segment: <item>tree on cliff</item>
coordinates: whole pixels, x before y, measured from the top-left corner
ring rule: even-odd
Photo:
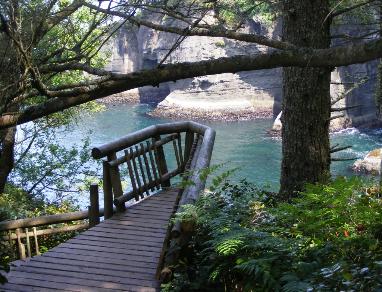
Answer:
[[[4,129],[49,115],[112,94],[148,85],[156,86],[160,83],[199,76],[280,67],[284,67],[283,136],[283,151],[281,193],[287,196],[296,190],[300,190],[305,182],[314,182],[322,180],[328,175],[330,164],[329,130],[330,112],[330,72],[335,67],[364,62],[382,57],[382,38],[376,38],[363,42],[350,41],[340,46],[330,48],[330,26],[332,21],[358,9],[372,9],[381,0],[357,1],[341,1],[332,3],[328,0],[306,1],[293,0],[273,1],[166,1],[102,1],[103,5],[83,0],[39,0],[40,5],[48,7],[39,23],[33,17],[37,17],[35,1],[22,1],[27,12],[33,14],[32,23],[38,23],[25,32],[25,26],[16,25],[14,12],[20,10],[17,0],[13,0],[0,5],[1,27],[1,36],[11,47],[3,51],[7,53],[11,51],[16,56],[9,60],[16,60],[16,78],[11,83],[4,81],[0,111],[0,128]],[[193,35],[228,38],[234,40],[259,44],[271,48],[267,52],[254,55],[228,57],[191,63],[161,64],[154,69],[126,74],[118,74],[105,71],[94,60],[94,54],[88,52],[97,50],[121,24],[121,18],[123,23],[127,21],[135,25],[142,25],[157,30],[178,34],[180,43],[184,37]],[[71,44],[49,50],[42,50],[53,40],[46,36],[57,27],[70,25],[70,16],[83,7],[93,10],[95,15],[113,16],[118,18],[119,24],[108,22],[109,28],[93,39],[90,35],[98,25],[95,21],[92,30]],[[283,16],[283,40],[274,39],[261,35],[245,33],[240,30],[244,17],[264,11],[265,7]],[[64,83],[58,85],[51,81],[55,75],[72,74],[85,71],[91,78],[79,81],[68,78]],[[166,21],[161,23],[152,22],[145,18],[145,12],[156,13],[166,16]],[[213,11],[217,21],[208,24],[203,17]],[[2,151],[6,150],[6,140],[3,134]]]

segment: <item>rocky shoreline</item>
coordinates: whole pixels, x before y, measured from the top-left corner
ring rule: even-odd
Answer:
[[[192,119],[208,121],[246,121],[260,119],[269,119],[273,118],[273,114],[272,110],[260,109],[255,109],[235,111],[207,110],[193,109],[188,109],[177,107],[166,108],[162,107],[158,107],[149,113],[149,115],[157,117],[162,117],[172,119]]]
[[[185,108],[174,106],[161,106],[154,109],[148,115],[155,117],[174,119],[191,119],[203,121],[247,121],[259,119],[275,119],[272,109],[260,108],[250,108],[232,111],[224,110],[203,110],[199,108]],[[136,104],[140,103],[139,96],[139,91],[131,90],[120,94],[116,94],[97,100],[101,104],[113,106],[123,104]],[[376,119],[359,124],[353,124],[346,118],[341,118],[331,122],[330,131],[332,133],[351,127],[364,128],[382,128],[382,121]],[[271,136],[276,136],[280,129],[270,129]]]
[[[140,103],[140,99],[138,90],[131,90],[120,93],[111,95],[97,100],[100,103],[106,105],[114,105],[132,103]]]

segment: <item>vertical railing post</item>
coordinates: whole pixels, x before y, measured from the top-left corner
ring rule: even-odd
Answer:
[[[157,163],[160,176],[161,177],[168,172],[167,164],[164,152],[163,146],[162,145],[160,146],[155,146],[155,152],[154,153],[157,159]],[[170,180],[169,180],[162,182],[161,185],[163,187],[170,187]],[[154,138],[154,145],[155,145],[155,141],[159,141],[161,139],[160,135],[155,135]]]
[[[89,226],[92,227],[98,224],[99,224],[100,220],[99,215],[99,195],[98,184],[91,184],[90,189],[90,197],[89,216]]]
[[[103,161],[103,181],[104,201],[104,218],[107,219],[113,216],[113,197],[111,181],[110,176],[110,169],[109,165],[107,161]]]
[[[37,231],[36,227],[33,227],[33,232],[35,247],[36,255],[40,255],[39,246],[38,242]]]
[[[31,251],[30,239],[29,234],[29,229],[27,228],[25,228],[26,240],[27,249],[27,253],[28,257],[31,257],[32,256]]]
[[[123,191],[121,181],[119,169],[119,168],[116,164],[116,166],[109,167],[110,177],[113,193],[113,199],[115,199],[123,195]],[[117,159],[117,156],[115,152],[113,152],[107,156],[108,161],[111,161]],[[118,212],[122,212],[126,210],[124,203],[123,205],[120,205],[116,206]]]
[[[185,140],[184,158],[184,164],[186,165],[189,160],[191,156],[191,151],[194,140],[194,133],[187,130]]]
[[[21,240],[20,234],[20,230],[18,227],[16,230],[17,241],[18,249],[19,259],[24,259],[26,258],[25,251],[25,247]]]

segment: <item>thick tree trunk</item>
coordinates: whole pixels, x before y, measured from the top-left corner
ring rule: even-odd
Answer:
[[[13,168],[14,164],[14,152],[15,140],[16,128],[12,127],[2,131],[1,136],[0,169],[0,194],[4,192],[5,186],[7,182],[9,175]]]
[[[379,120],[382,120],[382,59],[380,59],[379,62],[377,70],[377,77],[376,94],[375,98],[378,111],[378,116]],[[382,38],[382,2],[379,7],[379,18],[377,19],[379,22],[379,29],[380,27],[379,34],[380,38]],[[382,171],[381,173],[381,184],[382,182]]]
[[[298,191],[302,190],[306,182],[312,183],[325,180],[329,176],[330,168],[330,153],[329,134],[330,112],[330,69],[306,67],[307,68],[288,67],[283,70],[282,137],[282,152],[281,181],[280,195],[285,198],[289,198]],[[284,14],[283,31],[283,40],[299,46],[315,48],[328,48],[330,44],[330,26],[328,22],[329,0],[300,1],[302,0],[285,0],[283,10]]]

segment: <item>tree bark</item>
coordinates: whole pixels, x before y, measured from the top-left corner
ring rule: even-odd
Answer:
[[[280,196],[289,199],[304,188],[305,183],[324,182],[330,174],[330,148],[329,139],[330,107],[331,103],[330,94],[330,80],[331,70],[327,68],[315,68],[306,66],[305,68],[289,67],[283,69],[282,138],[282,159]],[[328,16],[329,12],[329,0],[306,1],[296,0],[285,0],[283,4],[283,36],[284,40],[298,46],[319,49],[330,48],[330,25]]]
[[[378,116],[379,120],[382,120],[382,59],[379,59],[379,62],[377,70],[377,83],[376,88],[375,99],[378,111]],[[379,6],[379,18],[377,19],[379,22],[379,37],[382,38],[382,2]],[[381,172],[381,185],[382,183],[382,170]]]
[[[4,193],[6,182],[7,184],[8,177],[13,168],[14,164],[14,151],[15,141],[16,127],[12,127],[2,131],[1,136],[1,141],[0,164],[0,194]]]

